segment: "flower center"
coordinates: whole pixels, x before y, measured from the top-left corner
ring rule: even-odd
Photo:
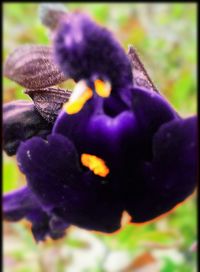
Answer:
[[[106,177],[109,173],[110,171],[108,167],[106,165],[104,161],[100,158],[97,158],[99,157],[93,155],[87,154],[86,155],[85,153],[81,155],[81,160],[82,164],[90,169],[96,175],[98,175],[102,177]]]
[[[93,96],[93,92],[91,88],[87,86],[86,82],[83,80],[82,80],[78,82],[68,101],[64,106],[64,110],[69,114],[74,114],[79,112],[83,107],[86,102]],[[109,96],[111,92],[111,84],[107,81],[104,82],[104,81],[98,79],[94,81],[94,87],[96,92],[99,96],[104,97],[104,98]]]

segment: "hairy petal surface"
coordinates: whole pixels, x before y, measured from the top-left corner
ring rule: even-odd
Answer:
[[[55,58],[64,74],[72,78],[76,81],[83,79],[92,79],[95,77],[100,77],[110,79],[113,89],[117,89],[131,85],[132,85],[132,78],[131,65],[128,57],[118,42],[114,39],[112,35],[107,29],[100,26],[95,23],[87,16],[77,12],[77,13],[68,14],[65,20],[63,20],[56,34],[54,44]]]

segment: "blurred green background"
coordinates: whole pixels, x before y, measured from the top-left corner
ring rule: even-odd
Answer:
[[[4,257],[3,268],[5,272],[117,272],[140,272],[139,267],[143,268],[142,272],[193,272],[197,271],[196,262],[197,258],[196,252],[192,252],[190,248],[197,238],[197,211],[196,194],[170,214],[155,222],[140,226],[128,225],[119,233],[112,235],[97,234],[74,227],[70,228],[66,237],[55,242],[48,240],[43,243],[36,244],[31,234],[29,226],[24,221],[14,224],[4,223],[4,238],[3,243]],[[78,9],[88,13],[98,22],[113,31],[116,37],[127,51],[128,44],[133,44],[137,50],[151,78],[162,94],[166,97],[182,116],[189,116],[196,113],[197,105],[197,51],[197,5],[192,3],[164,4],[154,4],[120,3],[116,4],[80,3],[69,3],[65,6],[70,10]],[[38,4],[28,3],[3,3],[3,57],[4,61],[15,48],[25,43],[40,44],[50,44],[51,42],[48,37],[48,31],[40,22],[38,15]],[[15,158],[11,158],[3,154],[4,158],[3,171],[3,191],[7,192],[20,187],[25,183],[24,177],[17,168]],[[3,101],[7,102],[17,99],[30,99],[23,92],[23,88],[10,80],[3,78]],[[71,87],[73,83],[69,82],[64,87]]]

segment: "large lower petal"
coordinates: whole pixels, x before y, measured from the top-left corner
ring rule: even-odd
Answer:
[[[79,183],[80,175],[80,168],[78,164],[78,159],[75,148],[71,142],[66,138],[60,135],[49,135],[47,140],[37,137],[33,137],[33,138],[22,143],[17,153],[17,158],[18,164],[22,172],[26,175],[28,183],[31,188],[38,196],[41,200],[44,205],[62,205],[63,201],[65,202],[65,198],[72,193],[73,188],[76,188]],[[71,184],[72,188],[70,186]]]
[[[105,182],[105,178],[95,175],[91,171],[80,165],[78,156],[75,148],[71,141],[61,135],[55,134],[48,137],[46,141],[40,138],[35,137],[21,144],[17,154],[17,158],[20,168],[27,178],[28,185],[38,198],[42,204],[43,208],[50,213],[57,215],[65,221],[84,228],[108,232],[116,231],[120,226],[120,218],[122,211],[122,203],[112,195],[112,189],[110,185]]]

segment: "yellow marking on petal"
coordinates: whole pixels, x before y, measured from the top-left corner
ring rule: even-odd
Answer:
[[[104,82],[98,79],[97,80],[96,79],[94,83],[95,87],[95,90],[99,96],[104,97],[109,97],[109,96],[111,92],[111,86],[109,82],[108,81]]]
[[[98,175],[102,177],[106,177],[109,173],[110,171],[108,167],[106,165],[104,161],[96,156],[88,154],[82,154],[81,156],[81,160],[82,164],[90,169],[96,175]]]
[[[131,220],[132,218],[127,211],[123,211],[120,224],[121,224],[121,227],[123,227],[128,224]]]
[[[91,98],[93,94],[91,89],[88,88],[87,91],[85,91],[83,95],[76,100],[71,102],[69,100],[64,106],[65,111],[69,114],[74,114],[79,112],[83,107],[86,102]]]
[[[77,113],[82,109],[84,105],[93,95],[93,93],[91,89],[87,87],[86,83],[84,81],[80,81],[76,86],[68,102],[64,104],[64,110],[69,114],[73,114]]]

